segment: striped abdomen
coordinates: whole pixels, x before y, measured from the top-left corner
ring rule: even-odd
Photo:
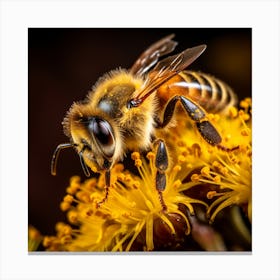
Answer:
[[[216,78],[212,76],[200,72],[188,71],[183,71],[162,85],[158,90],[158,94],[160,101],[161,105],[165,105],[163,104],[174,95],[182,95],[190,98],[196,102],[204,108],[207,112],[216,113],[223,113],[227,111],[230,107],[235,106],[237,102],[237,98],[235,94],[231,88],[227,84]]]

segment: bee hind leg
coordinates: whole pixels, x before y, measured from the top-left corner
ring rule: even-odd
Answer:
[[[206,142],[223,150],[228,152],[236,149],[239,147],[228,148],[221,145],[222,138],[215,127],[211,123],[207,118],[206,114],[202,108],[197,104],[184,96],[173,96],[167,104],[164,112],[163,121],[156,120],[158,127],[161,128],[165,127],[170,121],[173,115],[175,106],[179,100],[180,102],[190,118],[196,123],[197,128],[199,132]]]
[[[163,140],[159,139],[157,141],[156,139],[157,148],[155,160],[155,165],[157,170],[156,172],[156,176],[155,180],[156,184],[156,188],[158,192],[159,196],[160,204],[161,202],[162,210],[163,212],[167,211],[167,207],[164,201],[163,194],[164,189],[165,191],[166,185],[166,176],[165,171],[167,170],[168,166],[168,156],[166,146]]]

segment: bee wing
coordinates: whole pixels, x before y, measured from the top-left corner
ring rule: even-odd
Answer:
[[[183,70],[189,65],[198,57],[201,55],[206,48],[206,45],[200,45],[195,47],[187,49],[179,54],[168,57],[159,62],[149,74],[145,82],[144,87],[139,93],[136,98],[133,99],[132,103],[136,105],[133,106],[138,106],[151,94],[161,85],[166,81]]]
[[[176,35],[172,34],[163,38],[150,46],[147,50],[143,52],[133,65],[130,70],[130,72],[134,75],[138,75],[142,76],[151,68],[158,62],[159,57],[160,57],[173,51],[177,44],[178,43],[172,40],[172,38]]]

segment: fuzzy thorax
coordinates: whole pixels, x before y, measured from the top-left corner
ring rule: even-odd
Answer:
[[[114,146],[114,152],[111,158],[105,158],[113,164],[121,160],[127,150],[143,150],[149,148],[154,127],[154,115],[156,111],[156,98],[153,94],[143,102],[140,107],[136,107],[128,108],[127,103],[137,95],[144,85],[144,81],[123,70],[117,70],[105,75],[102,79],[100,79],[84,101],[74,103],[68,112],[63,122],[64,130],[66,134],[76,146],[78,152],[83,151],[84,158],[88,166],[94,171],[101,169],[105,159],[104,154],[93,134],[89,132],[87,123],[90,118],[98,118],[105,121],[109,124],[112,131]],[[86,144],[87,149],[83,150]]]

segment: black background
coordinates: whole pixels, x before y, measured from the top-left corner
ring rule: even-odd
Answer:
[[[99,77],[110,70],[120,67],[129,68],[141,53],[151,44],[165,36],[172,33],[176,34],[175,40],[179,43],[175,52],[181,51],[187,48],[201,44],[207,44],[207,50],[188,68],[211,74],[225,81],[233,88],[240,98],[251,95],[251,28],[197,28],[193,29],[185,28],[113,29],[93,29],[89,28],[77,29],[69,28],[65,29],[53,28],[30,28],[28,32],[28,219],[28,223],[36,227],[44,234],[54,234],[54,226],[57,221],[65,219],[65,214],[60,211],[59,204],[64,195],[70,176],[79,175],[84,178],[77,154],[72,149],[62,150],[58,163],[58,173],[55,177],[50,174],[50,165],[52,154],[57,145],[69,141],[63,133],[61,123],[66,112],[74,101],[82,100]]]

